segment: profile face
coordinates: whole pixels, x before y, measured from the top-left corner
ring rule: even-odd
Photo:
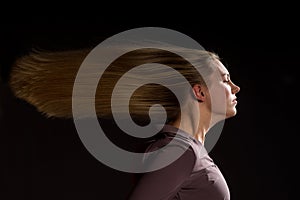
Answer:
[[[217,115],[221,115],[226,118],[229,118],[235,116],[237,112],[236,106],[237,104],[237,98],[236,94],[240,91],[240,87],[234,84],[230,78],[230,75],[228,71],[224,65],[218,60],[217,59],[216,64],[217,70],[213,73],[210,80],[211,80],[211,84],[208,86],[210,95],[209,94],[208,102],[208,106],[210,107],[212,114]]]

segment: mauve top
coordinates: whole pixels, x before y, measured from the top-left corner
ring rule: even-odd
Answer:
[[[155,141],[147,148],[147,152],[157,150],[157,154],[154,159],[149,162],[160,162],[159,160],[165,159],[175,148],[183,150],[185,151],[179,158],[169,165],[161,169],[155,171],[144,173],[141,177],[130,195],[129,200],[169,200],[173,199],[188,200],[229,200],[230,198],[229,189],[223,176],[219,169],[210,157],[201,142],[197,140],[187,133],[170,125],[165,125],[162,131],[161,137]],[[169,143],[173,139],[175,140],[173,145],[162,151],[158,150]]]

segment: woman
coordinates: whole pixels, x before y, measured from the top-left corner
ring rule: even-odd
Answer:
[[[230,198],[229,192],[226,182],[219,169],[204,149],[205,136],[211,127],[222,120],[236,115],[236,95],[241,89],[231,81],[229,73],[216,54],[202,50],[178,48],[175,52],[183,52],[189,56],[189,61],[169,51],[151,48],[133,51],[123,55],[111,64],[101,78],[99,84],[96,95],[95,104],[98,118],[112,118],[111,102],[112,92],[117,81],[128,71],[136,66],[148,63],[159,63],[170,67],[180,73],[187,81],[183,83],[176,81],[164,86],[157,84],[147,84],[140,87],[132,94],[129,105],[130,115],[135,122],[140,125],[148,124],[151,119],[148,112],[152,105],[159,104],[163,106],[167,115],[167,120],[161,131],[155,137],[151,138],[151,143],[145,151],[150,152],[156,151],[155,157],[145,158],[144,162],[148,167],[157,166],[176,151],[183,151],[182,155],[170,164],[142,174],[128,198],[132,200],[140,199],[144,200],[167,199],[202,199],[209,200]],[[13,70],[10,83],[16,95],[31,103],[48,116],[61,117],[72,117],[72,89],[77,70],[89,50],[83,51],[70,51],[57,53],[45,52],[36,52],[22,58],[17,61]],[[179,103],[174,94],[169,89],[173,87],[178,88],[187,83],[191,86],[189,90],[181,90],[184,97],[184,103]],[[127,103],[122,96],[131,83],[127,86],[123,86],[123,90],[118,97],[116,105],[121,107],[115,109],[121,115],[124,109],[121,108]],[[173,76],[149,66],[149,74],[153,76],[158,74],[160,79],[172,79]],[[86,116],[85,105],[82,105],[82,115]],[[145,78],[140,76],[132,76],[132,80]],[[197,67],[193,66],[190,61],[197,63]],[[160,151],[161,147],[167,147],[164,150]],[[220,98],[214,98],[220,93]],[[172,140],[172,146],[167,146]],[[155,114],[160,115],[160,110]]]
[[[219,169],[214,163],[207,153],[203,153],[205,136],[208,131],[217,121],[211,124],[211,115],[215,115],[218,120],[219,108],[211,109],[211,98],[210,91],[200,76],[197,81],[192,86],[192,94],[195,98],[191,100],[197,103],[193,106],[197,106],[200,113],[200,117],[197,122],[190,112],[183,113],[167,124],[160,133],[164,137],[161,137],[150,145],[147,151],[152,151],[168,144],[174,137],[176,133],[181,135],[182,139],[175,148],[182,148],[186,143],[191,147],[178,159],[166,167],[152,172],[146,173],[142,176],[136,185],[129,198],[130,200],[141,199],[145,200],[149,199],[203,199],[207,200],[222,199],[230,199],[229,191],[226,182]],[[199,57],[202,57],[202,66],[210,68],[212,64],[218,69],[211,73],[220,73],[222,80],[211,78],[215,76],[206,75],[210,77],[209,87],[221,93],[222,89],[225,91],[226,107],[226,118],[232,117],[236,115],[237,94],[240,88],[232,82],[228,71],[216,55],[208,52],[199,52]],[[172,150],[166,151],[167,150],[157,153],[157,157],[153,162],[159,162],[169,155]],[[180,123],[183,128],[179,129]]]

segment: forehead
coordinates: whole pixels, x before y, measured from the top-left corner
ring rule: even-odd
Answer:
[[[221,76],[222,75],[226,75],[224,74],[229,75],[229,73],[227,69],[223,64],[221,61],[217,60],[216,63],[217,68]]]
[[[216,60],[214,64],[214,70],[212,74],[210,75],[207,83],[211,84],[212,83],[217,83],[222,80],[223,80],[226,75],[229,76],[229,73],[227,69],[223,64],[221,61],[217,60]]]

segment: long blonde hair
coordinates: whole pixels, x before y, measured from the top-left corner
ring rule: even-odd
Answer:
[[[35,106],[37,110],[49,117],[72,118],[72,91],[77,72],[80,66],[91,49],[80,49],[55,52],[49,51],[33,51],[26,55],[16,60],[12,69],[10,80],[10,85],[14,93],[17,97],[26,101]],[[111,118],[111,94],[115,84],[123,74],[136,66],[148,63],[158,63],[166,65],[177,71],[186,78],[190,85],[197,84],[206,84],[203,77],[208,76],[213,72],[212,66],[215,60],[220,58],[216,54],[203,50],[184,50],[193,52],[192,56],[188,59],[197,62],[202,69],[200,74],[190,62],[174,53],[165,50],[152,48],[146,48],[129,52],[121,56],[110,65],[100,79],[95,97],[95,104],[97,116],[105,118]],[[180,112],[179,105],[175,95],[166,87],[158,84],[147,84],[138,88],[133,94],[130,99],[129,109],[132,117],[138,119],[148,119],[149,108],[154,104],[159,104],[163,106],[167,112],[168,120],[174,119]],[[164,74],[161,78],[170,78],[168,74]],[[87,115],[84,112],[84,105],[82,105],[83,115]],[[153,70],[149,69],[149,73],[155,73]],[[144,77],[133,77],[136,79]],[[94,98],[89,96],[83,98]],[[176,86],[182,83],[175,83]]]

